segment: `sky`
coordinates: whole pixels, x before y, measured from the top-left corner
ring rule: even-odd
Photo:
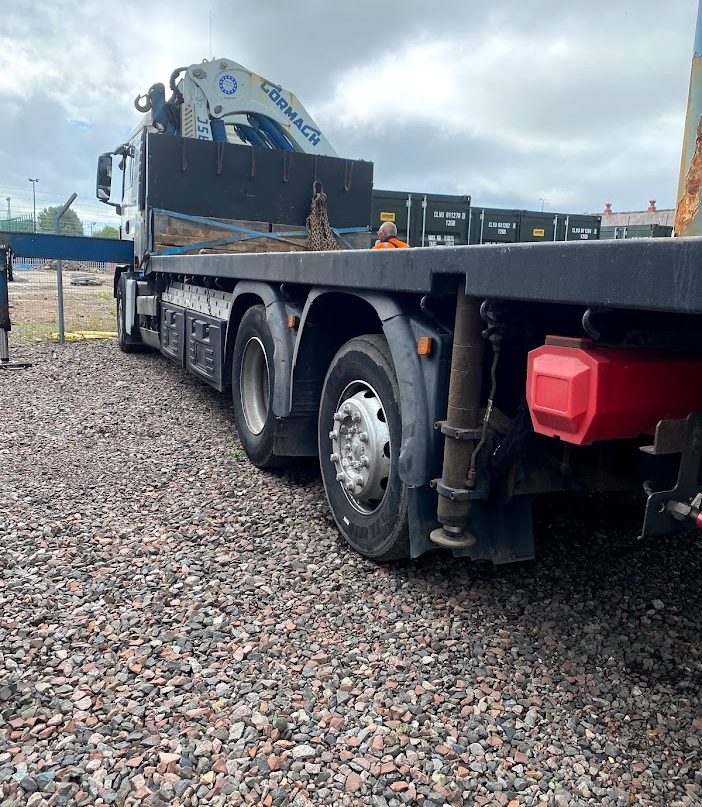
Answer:
[[[37,208],[62,203],[75,190],[79,215],[94,226],[117,222],[117,216],[93,198],[97,155],[122,143],[139,118],[132,101],[156,81],[167,83],[172,69],[214,56],[231,59],[291,90],[300,98],[340,156],[374,161],[375,188],[423,193],[470,194],[475,205],[597,213],[610,201],[614,210],[643,210],[654,197],[659,208],[674,207],[697,6],[696,0],[612,0],[608,3],[519,0],[401,0],[338,2],[334,0],[206,0],[197,3],[124,0],[116,5],[97,0],[4,0],[0,38],[0,211],[10,195],[13,215],[32,210],[30,177],[37,178]]]

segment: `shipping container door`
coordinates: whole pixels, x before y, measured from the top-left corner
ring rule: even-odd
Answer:
[[[601,236],[600,232],[601,228],[601,217],[597,216],[558,214],[558,223],[557,240],[599,240]]]
[[[372,195],[371,219],[370,223],[372,234],[375,236],[380,225],[385,222],[392,222],[396,225],[399,237],[404,240],[408,240],[408,214],[414,214],[414,208],[421,203],[409,193],[395,191],[375,190],[374,188]],[[413,236],[410,228],[410,238]]]
[[[519,220],[519,211],[506,209],[480,208],[472,208],[470,219],[470,244],[480,244],[513,243],[518,240]]]
[[[556,233],[556,214],[551,213],[528,211],[521,211],[520,220],[519,236],[518,240],[521,242],[541,242],[554,241]]]
[[[456,246],[468,244],[468,228],[470,212],[470,196],[427,195],[421,197],[413,207],[414,222],[412,228],[414,245],[421,246]]]

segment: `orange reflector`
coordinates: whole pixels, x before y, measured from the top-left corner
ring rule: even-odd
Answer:
[[[419,355],[426,356],[430,355],[432,350],[433,342],[432,338],[427,336],[423,336],[418,338],[417,345],[417,352]]]
[[[299,319],[297,315],[291,314],[288,318],[288,326],[291,330],[298,327]]]

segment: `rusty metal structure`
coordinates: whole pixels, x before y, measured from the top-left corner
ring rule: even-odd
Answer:
[[[702,216],[700,212],[700,192],[702,188],[702,2],[698,8],[698,12],[691,70],[688,102],[681,158],[674,231],[676,237],[702,235]]]

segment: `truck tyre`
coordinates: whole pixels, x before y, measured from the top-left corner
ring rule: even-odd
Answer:
[[[275,383],[274,354],[274,345],[263,305],[256,305],[248,309],[241,320],[235,340],[232,362],[232,394],[235,422],[240,440],[249,459],[259,468],[279,467],[285,463],[285,459],[274,455],[275,418],[271,408],[272,391]]]
[[[121,350],[126,353],[132,353],[142,351],[144,346],[140,339],[126,333],[125,324],[125,308],[124,303],[126,295],[126,285],[127,275],[124,273],[119,276],[117,287],[116,302],[116,312],[118,339],[118,343]]]
[[[406,487],[398,476],[398,460],[402,429],[398,386],[388,345],[384,337],[372,334],[356,338],[343,345],[332,360],[324,381],[319,414],[319,455],[323,481],[328,501],[339,530],[351,546],[362,555],[377,561],[388,561],[409,557]]]

